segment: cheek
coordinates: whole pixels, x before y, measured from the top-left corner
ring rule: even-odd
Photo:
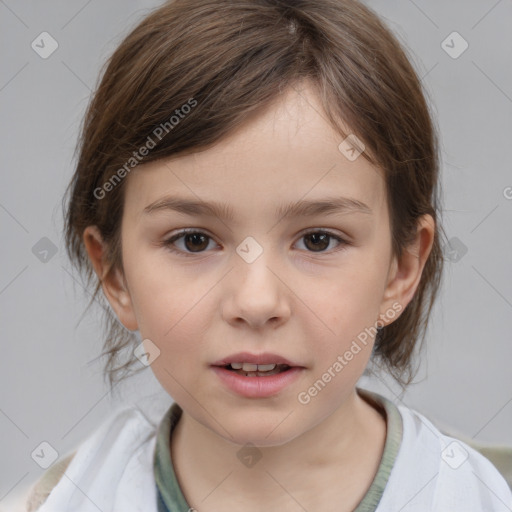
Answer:
[[[304,300],[308,307],[303,310],[303,331],[311,339],[315,339],[315,362],[313,370],[316,379],[335,383],[323,392],[325,397],[355,383],[363,372],[369,361],[373,347],[386,273],[385,261],[370,251],[358,251],[353,258],[347,259],[344,266],[334,270],[329,277],[316,282],[313,295],[309,292],[310,300]]]
[[[383,285],[385,278],[385,269],[380,262],[372,258],[366,258],[362,255],[356,255],[353,260],[352,264],[348,264],[343,268],[336,271],[327,279],[317,282],[314,287],[315,292],[312,297],[310,292],[311,301],[304,301],[311,309],[312,313],[324,321],[326,334],[333,335],[343,339],[356,335],[360,329],[373,324],[378,315],[383,291]]]
[[[201,287],[191,285],[186,289],[175,281],[168,284],[163,280],[152,282],[144,279],[143,288],[134,300],[134,306],[139,324],[141,335],[153,339],[157,344],[161,344],[167,348],[171,345],[183,345],[183,348],[191,345],[190,341],[197,337],[198,332],[204,331],[207,315],[201,314],[207,303],[204,297],[206,291]],[[189,340],[188,344],[184,343]],[[178,294],[175,290],[179,290]]]
[[[138,248],[127,242],[124,260],[126,274],[135,315],[137,319],[142,338],[149,338],[157,344],[166,344],[179,333],[187,339],[187,330],[193,322],[197,325],[198,317],[197,310],[201,309],[201,299],[210,287],[201,284],[201,280],[191,278],[173,267],[165,256],[165,251],[153,248],[149,249]]]

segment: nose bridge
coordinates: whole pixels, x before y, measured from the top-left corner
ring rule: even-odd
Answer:
[[[251,324],[262,324],[270,318],[285,317],[289,311],[286,299],[285,287],[279,278],[275,275],[281,266],[276,260],[276,256],[271,248],[265,245],[265,241],[259,242],[253,237],[247,237],[237,246],[234,261],[235,268],[232,277],[234,281],[230,287],[230,298],[228,302],[231,306],[223,312],[232,318],[242,318]]]
[[[263,239],[262,235],[258,235],[259,242],[254,236],[247,236],[236,248],[237,255],[248,265],[252,265],[259,260],[260,260],[258,267],[261,266],[261,260],[266,261],[271,257],[271,250],[268,242],[268,238]]]
[[[236,247],[236,256],[235,260],[237,269],[236,274],[247,286],[262,285],[266,287],[278,284],[273,281],[276,279],[273,273],[270,269],[277,266],[276,257],[266,238],[264,241],[260,235],[259,240],[252,236],[248,236]]]

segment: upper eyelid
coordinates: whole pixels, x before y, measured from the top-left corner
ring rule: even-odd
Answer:
[[[205,234],[210,238],[215,240],[215,236],[210,234],[209,234],[208,230],[201,228],[185,228],[176,231],[173,235],[169,235],[166,239],[170,239],[183,236],[187,234]],[[303,236],[310,233],[324,232],[333,236],[338,236],[341,238],[348,238],[348,235],[342,234],[344,233],[339,233],[330,228],[323,228],[320,227],[316,228],[308,228],[301,230],[297,236],[299,235]]]

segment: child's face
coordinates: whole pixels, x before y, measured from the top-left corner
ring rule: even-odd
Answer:
[[[383,175],[362,156],[351,162],[338,148],[343,139],[328,126],[316,97],[306,88],[299,93],[291,88],[280,103],[239,130],[233,136],[205,151],[137,167],[127,179],[122,234],[124,271],[128,291],[115,308],[123,324],[157,346],[161,353],[150,366],[163,387],[193,419],[225,438],[240,443],[281,444],[313,428],[355,397],[354,388],[367,365],[373,346],[376,322],[391,323],[410,299],[397,277],[391,250],[391,235]],[[287,386],[267,396],[245,396],[227,386],[212,364],[237,352],[277,354],[302,367]],[[147,213],[145,208],[169,195],[185,201],[222,203],[233,212],[229,220],[210,214],[195,215],[163,208]],[[369,208],[326,211],[309,216],[284,217],[276,211],[300,201],[314,202],[347,197],[365,204]],[[181,237],[173,243],[174,253],[163,243],[184,228],[193,228],[204,236]],[[309,390],[320,379],[319,392]],[[322,236],[321,230],[332,232],[332,238]],[[240,377],[247,380],[270,377]],[[317,234],[305,238],[306,231]],[[337,235],[347,243],[336,242]]]

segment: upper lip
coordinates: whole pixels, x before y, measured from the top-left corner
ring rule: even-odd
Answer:
[[[267,352],[259,354],[252,354],[248,352],[240,352],[225,357],[213,363],[212,366],[225,366],[231,363],[249,363],[262,365],[275,363],[276,364],[285,364],[291,367],[300,367],[302,366],[279,355]]]

